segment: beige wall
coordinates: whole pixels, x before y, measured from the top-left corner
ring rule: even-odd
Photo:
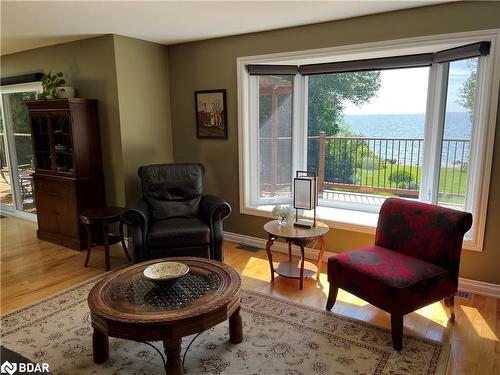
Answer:
[[[254,236],[264,237],[262,226],[267,219],[239,214],[238,180],[236,57],[243,56],[346,45],[393,39],[500,27],[500,2],[461,2],[376,15],[281,30],[243,35],[165,47],[125,37],[105,36],[30,50],[1,57],[1,76],[9,76],[38,71],[63,71],[69,85],[76,87],[79,97],[98,98],[107,198],[108,204],[123,205],[138,195],[136,168],[142,164],[172,161],[172,153],[176,162],[203,162],[207,167],[206,190],[228,199],[234,210],[226,225],[226,230]],[[497,270],[500,258],[500,126],[497,124],[496,140],[489,200],[484,252],[463,251],[461,276],[478,280],[500,284],[500,274]],[[195,129],[194,90],[227,88],[229,140],[197,140]],[[327,249],[336,252],[349,250],[373,241],[374,236],[333,229],[327,237]]]
[[[126,37],[114,35],[114,41],[121,133],[121,145],[123,161],[123,172],[125,183],[126,202],[130,202],[140,196],[140,186],[137,172],[138,166],[155,163],[167,163],[173,161],[172,135],[170,121],[170,107],[168,65],[168,50],[166,46]]]
[[[168,67],[168,50],[166,46],[116,35],[109,35],[25,51],[1,57],[1,77],[33,72],[63,72],[68,85],[75,87],[79,97],[98,99],[99,116],[107,203],[111,205],[124,205],[139,196],[140,188],[136,170],[140,165],[153,163],[172,162],[173,158],[170,110]]]
[[[224,226],[229,231],[260,237],[266,236],[261,227],[267,219],[239,214],[237,105],[236,57],[328,47],[420,36],[500,27],[500,2],[475,2],[471,3],[455,3],[407,10],[281,30],[236,36],[169,46],[170,80],[174,158],[176,162],[203,162],[206,166],[206,188],[208,192],[220,195],[228,200],[233,208],[233,213]],[[498,269],[500,258],[500,160],[500,129],[496,135],[495,151],[486,230],[485,247],[483,252],[463,251],[461,276],[487,282],[500,284],[500,273]],[[195,90],[227,88],[229,140],[197,140],[195,130],[195,112],[193,94]],[[346,231],[332,230],[327,238],[327,249],[336,252],[346,251],[373,242],[373,236]]]
[[[25,51],[1,57],[1,73],[2,77],[34,72],[63,72],[68,85],[77,88],[77,96],[87,98],[93,98],[98,100],[98,107],[103,158],[103,166],[105,173],[106,195],[108,204],[121,205],[125,203],[125,197],[121,143],[119,113],[113,38],[109,35]]]

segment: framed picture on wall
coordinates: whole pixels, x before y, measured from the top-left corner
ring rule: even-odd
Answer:
[[[213,90],[195,91],[196,120],[197,132],[197,138],[209,138],[228,139],[227,119],[226,96],[226,89],[217,89]]]

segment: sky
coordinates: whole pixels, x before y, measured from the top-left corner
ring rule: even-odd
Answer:
[[[414,68],[390,70],[381,71],[381,86],[377,95],[368,102],[359,107],[349,102],[345,103],[345,115],[366,114],[408,114],[425,113],[428,81],[429,68],[426,67],[422,68]],[[467,110],[457,103],[459,90],[470,74],[470,69],[467,65],[465,60],[453,62],[450,65],[447,106],[447,111],[452,112],[464,112]]]

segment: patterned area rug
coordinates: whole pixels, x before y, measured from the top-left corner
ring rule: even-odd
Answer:
[[[228,326],[226,322],[206,331],[195,340],[186,356],[185,369],[187,374],[251,374],[283,374],[287,375],[338,374],[445,374],[451,347],[433,341],[405,336],[404,349],[400,354],[392,349],[390,333],[385,330],[331,313],[288,302],[250,291],[243,291],[242,296],[242,315],[244,322],[244,341],[240,344],[228,343]],[[2,316],[2,345],[38,363],[48,362],[53,375],[72,374],[164,374],[162,361],[158,353],[148,345],[126,340],[110,338],[110,360],[102,365],[93,364],[91,342],[92,331],[87,303],[88,293],[96,279],[12,313]],[[189,336],[182,341],[184,349],[191,340]],[[161,350],[161,343],[153,343]]]

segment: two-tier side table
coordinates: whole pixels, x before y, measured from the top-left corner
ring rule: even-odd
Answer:
[[[324,235],[329,231],[329,227],[325,223],[317,222],[315,227],[309,228],[294,227],[292,222],[285,225],[279,225],[277,219],[264,224],[264,229],[268,234],[269,238],[266,245],[266,250],[269,261],[271,273],[271,281],[274,282],[274,272],[284,277],[298,279],[300,280],[300,289],[303,289],[303,283],[304,277],[310,277],[315,275],[319,281],[320,268],[325,246]],[[278,238],[284,239],[288,243],[289,260],[280,262],[275,269],[273,265],[271,247]],[[305,260],[305,252],[304,247],[317,239],[320,244],[320,250],[317,263],[316,265]],[[300,247],[301,252],[301,256],[299,260],[292,258],[292,244]]]

